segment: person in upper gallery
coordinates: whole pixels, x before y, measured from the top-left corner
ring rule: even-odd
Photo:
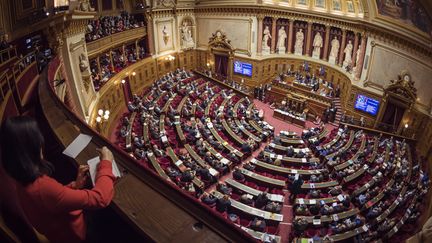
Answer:
[[[44,138],[38,127],[37,122],[32,118],[23,116],[7,118],[1,128],[0,137],[2,165],[4,169],[14,180],[15,184],[12,190],[16,191],[20,205],[29,221],[37,231],[43,234],[52,242],[82,242],[86,240],[86,225],[83,209],[98,209],[106,207],[110,204],[114,194],[113,186],[115,178],[112,172],[112,166],[113,156],[110,150],[105,147],[98,149],[100,162],[97,168],[95,186],[91,189],[84,189],[87,177],[88,166],[80,166],[76,180],[67,185],[62,185],[51,177],[54,168],[52,164],[43,158]]]

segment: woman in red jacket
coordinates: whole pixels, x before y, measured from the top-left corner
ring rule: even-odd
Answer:
[[[44,139],[37,125],[36,121],[28,117],[13,117],[6,120],[2,126],[0,139],[2,161],[4,169],[16,182],[16,191],[22,208],[29,221],[37,231],[43,234],[52,242],[81,242],[85,240],[86,234],[86,227],[83,213],[83,209],[98,209],[108,206],[114,195],[113,184],[115,178],[112,173],[112,166],[113,154],[105,147],[99,150],[101,162],[98,167],[95,185],[92,190],[81,189],[84,185],[88,168],[81,166],[76,181],[64,186],[49,176],[53,170],[53,165],[44,160],[42,154]]]

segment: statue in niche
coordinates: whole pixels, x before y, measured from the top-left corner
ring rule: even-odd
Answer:
[[[277,45],[278,53],[282,54],[286,52],[286,48],[285,44],[287,36],[286,32],[283,26],[281,26],[278,32],[278,40]]]
[[[343,62],[343,68],[345,69],[347,67],[352,65],[352,55],[353,45],[351,40],[349,40],[347,45],[346,46],[344,50],[345,56],[345,58]]]
[[[166,25],[164,25],[162,31],[162,35],[165,46],[167,46],[169,41],[170,36],[167,28]]]
[[[189,26],[187,21],[184,21],[182,26],[181,29],[182,38],[183,44],[183,48],[189,48],[194,47],[195,44],[194,41],[192,37],[192,31],[190,26]]]
[[[85,54],[84,53],[80,53],[82,54],[79,57],[79,64],[80,70],[81,72],[85,72],[89,66],[89,63],[87,59]]]
[[[361,50],[361,45],[359,45],[358,50],[357,48],[356,58],[354,70],[353,74],[356,75],[362,71],[358,69],[360,68],[359,65]]]
[[[297,55],[302,55],[303,53],[304,38],[304,34],[302,29],[299,29],[299,30],[296,34],[295,49],[294,47],[295,51],[294,53]]]
[[[333,40],[331,42],[331,49],[329,58],[329,62],[332,64],[336,64],[337,57],[339,53],[340,44],[339,41],[336,36],[335,36]]]
[[[94,11],[95,9],[91,7],[91,5],[89,1],[90,0],[81,0],[79,1],[78,10],[85,12]]]
[[[313,44],[314,50],[313,48],[313,53],[312,57],[318,59],[320,59],[321,49],[323,46],[323,39],[320,32],[317,32],[314,38]]]
[[[265,26],[265,28],[263,32],[262,49],[265,54],[269,54],[270,52],[270,46],[268,42],[272,38],[270,33],[269,26]]]

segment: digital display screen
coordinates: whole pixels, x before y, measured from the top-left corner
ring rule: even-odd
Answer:
[[[243,75],[251,77],[252,75],[252,64],[238,61],[234,61],[234,73],[237,74]]]
[[[376,115],[379,109],[379,101],[363,95],[358,95],[355,104],[355,109],[365,112],[374,116]]]

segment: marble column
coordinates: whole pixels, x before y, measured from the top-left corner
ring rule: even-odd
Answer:
[[[149,51],[150,55],[154,55],[155,53],[154,39],[153,32],[154,34],[153,25],[153,18],[149,15],[147,15],[147,28],[148,44],[149,48],[148,53]]]
[[[112,49],[110,49],[109,52],[110,61],[112,70],[115,70],[114,66],[112,53]]]
[[[356,62],[357,51],[359,47],[358,48],[359,42],[359,37],[357,32],[355,32],[355,35],[354,44],[352,58],[352,66],[355,67],[357,65]]]
[[[290,54],[294,53],[292,51],[293,36],[294,28],[294,21],[292,18],[290,21],[289,19],[289,23],[288,38],[288,43],[287,52]]]
[[[272,54],[275,53],[276,43],[276,38],[277,34],[276,32],[277,28],[276,27],[277,22],[277,18],[273,17],[272,22],[272,29],[271,36],[272,34],[271,43],[271,52]]]
[[[322,59],[326,61],[328,60],[328,54],[330,43],[330,33],[331,27],[330,25],[326,25],[326,29],[324,46],[323,56]]]
[[[313,24],[312,22],[308,22],[307,33],[306,48],[305,55],[311,56],[311,52],[312,38],[312,24]]]
[[[257,35],[257,53],[258,55],[262,55],[262,47],[263,29],[263,21],[264,17],[262,16],[258,16],[257,19],[258,28]]]
[[[365,55],[366,51],[367,43],[367,37],[365,33],[363,33],[362,38],[361,46],[360,49],[360,53],[359,62],[360,63],[356,64],[355,76],[356,80],[359,80],[361,77],[362,72],[363,68]]]
[[[138,40],[136,40],[135,43],[135,50],[136,54],[135,52],[136,55],[136,59],[139,60],[140,58],[139,54],[140,52],[138,42]]]
[[[345,29],[343,29],[342,32],[342,43],[340,47],[338,62],[339,65],[342,66],[344,59],[344,52],[346,45],[346,36],[347,34]]]

